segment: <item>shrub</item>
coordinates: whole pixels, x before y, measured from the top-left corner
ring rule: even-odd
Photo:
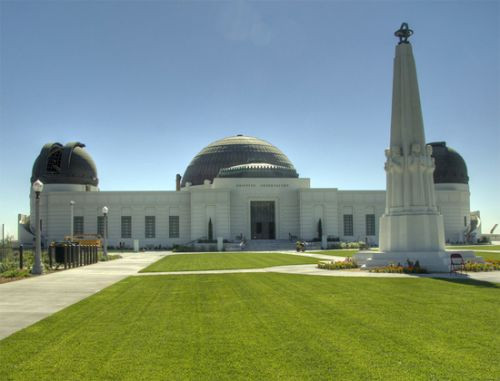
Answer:
[[[328,236],[327,239],[328,242],[338,242],[340,241],[339,237],[333,236]]]
[[[480,244],[491,244],[491,239],[487,236],[481,236],[478,240],[477,242]]]
[[[346,260],[342,261],[320,261],[318,264],[318,268],[322,269],[331,270],[340,270],[356,268],[358,267],[356,262],[351,259],[352,258],[347,258]]]
[[[0,277],[10,278],[27,277],[30,275],[28,269],[10,269],[0,274]]]
[[[208,227],[208,239],[209,241],[213,241],[213,226],[211,218],[209,218]]]
[[[333,242],[335,243],[330,243],[327,245],[327,249],[335,250],[343,248],[342,247],[342,246],[341,242]]]
[[[122,256],[118,254],[109,254],[108,252],[107,259],[101,251],[99,254],[99,260],[102,261],[109,261],[118,259],[122,258]]]
[[[172,249],[173,252],[189,252],[196,251],[194,247],[195,246],[178,245],[174,245]]]
[[[0,274],[1,274],[8,271],[13,270],[17,268],[17,266],[14,262],[10,261],[8,262],[0,262]]]
[[[366,243],[362,241],[358,242],[342,242],[338,241],[338,242],[329,243],[327,246],[327,249],[334,249],[332,250],[339,249],[366,249],[367,247]]]

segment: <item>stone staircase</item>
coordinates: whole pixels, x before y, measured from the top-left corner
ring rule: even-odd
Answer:
[[[243,250],[244,251],[287,251],[296,249],[296,245],[295,241],[283,240],[248,240],[246,245]],[[224,246],[226,251],[242,251],[238,243],[228,243]],[[322,247],[320,242],[307,242],[307,250],[318,250]]]

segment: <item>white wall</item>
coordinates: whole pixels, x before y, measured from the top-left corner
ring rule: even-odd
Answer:
[[[317,226],[320,213],[322,216],[322,225],[323,235],[332,236],[339,236],[338,213],[338,190],[334,188],[332,189],[304,189],[299,191],[300,215],[300,226],[299,237],[306,240],[310,240],[317,237]]]
[[[225,189],[202,189],[193,187],[190,191],[191,197],[191,236],[191,240],[208,237],[208,226],[209,218],[212,219],[213,232],[214,238],[219,237],[226,239],[230,239],[230,191]]]
[[[464,233],[467,226],[470,222],[470,194],[468,185],[464,184],[436,184],[436,203],[441,214],[443,215],[446,241],[452,243],[464,241]],[[464,223],[464,218],[466,219],[466,223]]]
[[[121,242],[131,247],[134,239],[138,239],[141,247],[162,245],[167,246],[177,243],[187,242],[190,238],[191,217],[190,212],[190,194],[181,192],[160,192],[149,191],[145,192],[43,192],[41,196],[41,213],[43,221],[43,235],[49,241],[59,241],[70,234],[70,201],[75,201],[74,216],[84,216],[84,232],[93,234],[97,233],[97,216],[102,215],[101,211],[103,206],[108,206],[108,237],[109,245],[116,246]],[[168,221],[169,214],[179,215],[180,238],[169,238]],[[156,237],[145,239],[145,219],[145,215],[156,215]],[[127,215],[132,216],[132,238],[121,238],[121,217]],[[34,201],[31,215],[34,216]]]
[[[97,233],[97,218],[105,204],[109,208],[108,223],[109,245],[117,246],[120,241],[131,247],[133,239],[139,239],[141,246],[169,246],[208,236],[208,221],[211,217],[215,236],[233,240],[241,233],[250,239],[250,202],[258,200],[275,201],[276,213],[276,234],[278,239],[288,239],[290,234],[309,240],[317,237],[317,219],[322,218],[323,235],[339,237],[343,241],[365,240],[366,234],[365,214],[375,213],[376,237],[369,237],[372,243],[378,243],[379,218],[385,211],[385,191],[340,191],[336,189],[309,189],[309,179],[216,179],[214,183],[190,188],[180,192],[154,191],[134,192],[66,191],[45,189],[41,196],[42,235],[48,241],[61,240],[70,233],[70,200],[75,201],[74,216],[84,216],[84,229],[86,233]],[[470,218],[469,186],[462,184],[437,184],[436,189],[437,205],[444,218],[446,240],[454,242],[463,240],[464,216]],[[343,236],[343,210],[353,210],[354,235]],[[121,215],[132,215],[132,239],[121,238]],[[156,215],[156,238],[145,239],[145,215]],[[169,215],[178,215],[180,219],[180,238],[168,238],[169,227]],[[34,226],[34,195],[30,194],[32,222]]]

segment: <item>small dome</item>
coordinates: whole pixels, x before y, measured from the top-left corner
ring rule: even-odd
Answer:
[[[434,184],[445,183],[455,183],[468,184],[469,179],[466,164],[461,155],[451,148],[446,146],[446,142],[432,142],[434,143],[427,143],[432,146],[432,157],[435,159]]]
[[[193,185],[201,185],[207,179],[211,181],[217,176],[226,177],[257,177],[258,174],[266,175],[261,177],[278,177],[297,178],[298,175],[293,165],[285,154],[275,146],[263,140],[253,137],[238,135],[219,140],[212,143],[206,147],[195,156],[187,168],[182,179],[182,186],[186,186],[187,181]],[[249,168],[234,168],[246,164],[257,164],[270,166],[266,169],[257,170]],[[275,165],[274,175],[271,169]]]
[[[68,143],[64,146],[59,143],[49,143],[44,145],[33,166],[31,181],[32,184],[38,179],[47,184],[77,184],[98,186],[98,182],[96,166],[89,154],[84,149],[85,145],[77,141],[72,143]]]

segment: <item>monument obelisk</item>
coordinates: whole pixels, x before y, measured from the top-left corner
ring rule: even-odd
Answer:
[[[432,147],[425,144],[425,137],[415,63],[410,42],[408,40],[412,32],[405,22],[395,34],[401,39],[396,48],[394,67],[390,148],[385,151],[386,159],[385,168],[387,181],[385,214],[380,218],[380,250],[384,252],[415,251],[444,251],[445,247],[443,219],[436,206],[433,176],[435,166],[431,156]]]
[[[380,219],[379,244],[381,252],[375,253],[364,252],[356,256],[358,263],[373,267],[396,263],[406,264],[406,260],[419,261],[420,265],[430,271],[449,271],[450,253],[445,251],[444,225],[442,216],[437,209],[434,188],[433,174],[435,167],[433,158],[431,157],[432,147],[426,144],[415,63],[411,45],[408,39],[413,33],[405,22],[395,34],[399,39],[395,54],[394,65],[390,146],[385,152],[386,158],[385,168],[386,174],[386,205],[385,212]],[[473,253],[467,253],[469,258]]]

